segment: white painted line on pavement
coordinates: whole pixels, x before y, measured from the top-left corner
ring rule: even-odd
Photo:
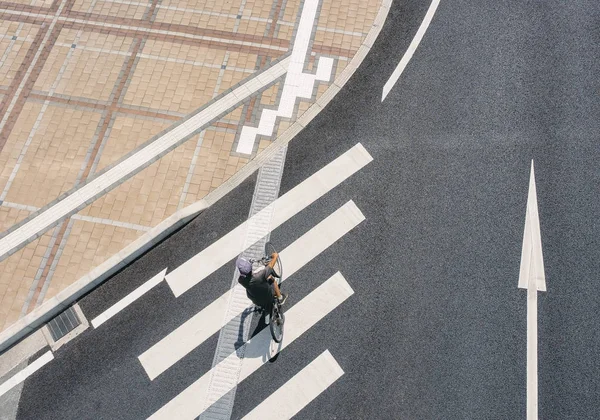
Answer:
[[[432,0],[432,1],[424,19],[421,24],[416,34],[404,55],[387,82],[386,83],[383,88],[382,97],[381,101],[383,102],[401,75],[414,54],[430,24],[440,2],[440,0]]]
[[[354,293],[350,286],[341,274],[338,272],[285,313],[286,321],[283,342],[274,352],[278,353],[287,347],[342,303]],[[201,415],[206,408],[204,403],[211,376],[210,370],[152,415],[149,419],[193,419]],[[245,344],[244,358],[238,382],[241,382],[267,362],[275,354],[269,354],[272,340],[269,328],[265,328]],[[230,391],[227,387],[221,390],[223,395]],[[237,351],[228,356],[237,358]]]
[[[316,0],[305,0],[302,7],[302,11],[299,24],[295,35],[290,62],[277,109],[264,109],[259,120],[258,127],[244,126],[241,131],[236,151],[245,154],[251,154],[254,148],[257,135],[272,136],[276,121],[278,117],[291,118],[293,114],[297,98],[311,98],[313,94],[313,88],[316,81],[330,81],[334,60],[329,57],[319,57],[316,74],[304,73],[303,69],[307,58],[307,53],[320,1]]]
[[[29,365],[6,381],[0,385],[0,396],[4,395],[7,392],[15,386],[22,382],[42,367],[49,362],[54,359],[53,353],[50,351],[48,351]]]
[[[143,284],[106,310],[91,321],[94,328],[97,328],[109,319],[116,315],[119,312],[124,309],[147,292],[160,283],[164,278],[167,268],[165,269]]]
[[[274,205],[271,227],[275,229],[358,171],[373,159],[362,145],[358,144],[305,180],[251,218],[260,218],[272,211],[270,207]],[[248,221],[246,221],[190,259],[166,276],[166,280],[176,297],[178,297],[238,255],[243,251]]]
[[[138,357],[150,379],[153,380],[218,331],[235,317],[224,318],[232,291],[230,290],[202,310]],[[286,280],[314,258],[329,247],[364,220],[364,216],[353,202],[349,201],[302,236],[279,253],[284,266],[284,277],[282,281]],[[248,299],[248,307],[252,303]]]
[[[528,289],[529,283],[533,279],[535,287],[538,291],[546,291],[546,286],[543,257],[539,217],[533,159],[531,165],[529,186],[523,242],[521,260],[518,288]]]
[[[537,306],[537,291],[532,283],[532,287],[527,289],[527,363],[526,367],[527,381],[527,386],[526,395],[527,403],[526,414],[527,420],[538,420],[538,347]]]
[[[531,167],[524,234],[518,288],[527,288],[527,389],[526,393],[527,401],[526,416],[528,420],[538,420],[538,310],[537,305],[538,291],[546,291],[546,287],[543,258],[537,198],[533,159]]]
[[[256,407],[252,411],[242,418],[242,420],[271,420],[290,419],[300,411],[344,374],[344,372],[330,352],[326,350],[308,365],[295,375],[280,388],[278,389]]]

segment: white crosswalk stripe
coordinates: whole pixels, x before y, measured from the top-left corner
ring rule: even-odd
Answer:
[[[294,306],[286,314],[286,321],[285,338],[279,348],[275,350],[275,354],[286,348],[328,314],[350,297],[354,292],[342,275],[338,272]],[[209,371],[175,397],[150,417],[152,419],[192,419],[200,416],[205,409],[203,396],[207,393],[211,372]],[[239,378],[239,382],[244,380],[275,355],[270,353],[272,340],[269,329],[265,328],[245,344],[244,358]],[[225,395],[230,390],[224,388],[221,392]],[[229,357],[238,357],[234,351]]]
[[[33,374],[49,362],[54,359],[53,353],[51,351],[47,351],[47,352],[20,371],[13,376],[9,378],[4,382],[0,384],[0,397],[2,396],[14,387],[24,381]]]
[[[154,379],[169,368],[233,319],[223,319],[231,291],[228,291],[212,303],[179,327],[141,355],[139,359],[150,379]],[[353,201],[349,201],[281,252],[280,256],[284,266],[284,280],[290,277],[318,255],[363,221],[365,217]]]
[[[166,280],[177,298],[185,292],[249,247],[253,245],[245,239],[248,234],[254,238],[258,238],[263,232],[257,235],[247,231],[251,229],[263,219],[273,220],[269,223],[271,231],[276,228],[368,164],[373,159],[362,145],[359,143],[353,147],[278,199],[268,205],[249,219],[168,274],[164,275],[167,268],[160,274],[149,280],[94,319],[92,325],[97,328],[126,308],[162,281]],[[217,307],[223,307],[219,298]],[[288,266],[285,273],[290,274]]]
[[[97,328],[125,308],[161,282],[164,278],[167,269],[165,269],[156,275],[151,279],[146,282],[102,313],[92,320],[91,323],[95,329]]]
[[[101,325],[165,279],[176,297],[181,295],[254,244],[245,240],[254,220],[259,221],[268,216],[271,220],[270,230],[277,228],[371,162],[372,158],[360,143],[271,203],[243,223],[165,276],[166,269],[123,298],[92,321],[95,328]],[[213,363],[213,368],[156,412],[151,418],[194,418],[207,413],[212,402],[220,402],[241,382],[277,353],[285,348],[354,293],[342,275],[338,272],[287,312],[284,342],[274,351],[271,346],[272,342],[269,329],[265,329],[246,343],[242,351],[224,352],[221,359]],[[244,295],[242,286],[236,285],[139,356],[139,360],[151,381],[155,379],[221,329],[236,320],[242,311],[226,311],[233,292],[239,289]],[[279,253],[284,265],[284,281],[290,277],[366,219],[354,202],[350,200]],[[329,352],[325,352],[287,382],[283,387],[248,414],[247,418],[269,418],[266,408],[273,404],[272,398],[287,399],[285,416],[281,411],[275,414],[289,418],[295,415],[345,373]],[[226,371],[232,363],[241,367],[240,373],[224,385],[221,379],[208,399],[211,379],[219,369]],[[245,298],[246,304],[239,307],[251,307],[251,302]],[[262,240],[261,235],[255,235],[255,242]]]
[[[262,402],[249,413],[241,419],[244,420],[275,420],[290,419],[300,411],[344,374],[344,372],[330,352],[327,350],[320,355]]]
[[[276,228],[344,181],[372,161],[372,157],[360,143],[355,146],[276,200],[252,218],[262,218],[264,213],[273,213],[270,226],[272,230]],[[181,295],[238,255],[243,251],[246,234],[250,221],[243,223],[193,257],[166,276],[166,280],[176,297]]]

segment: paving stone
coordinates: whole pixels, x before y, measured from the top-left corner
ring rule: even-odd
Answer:
[[[0,100],[12,99],[17,92],[22,99],[11,108],[4,129],[9,134],[0,152],[0,231],[7,231],[69,191],[127,157],[155,136],[185,119],[188,115],[283,56],[290,49],[302,0],[259,0],[216,2],[201,0],[166,0],[159,2],[152,16],[144,5],[76,0],[62,11],[88,14],[63,21],[61,29],[41,45],[48,28],[25,23],[28,0],[15,0],[17,13],[22,4],[23,14],[1,22],[4,61],[0,63]],[[200,200],[245,166],[252,156],[240,156],[235,150],[239,130],[245,125],[257,126],[262,109],[277,107],[283,83],[278,82],[231,111],[214,124],[155,161],[108,192],[99,195],[89,205],[0,262],[0,331],[42,303],[74,282],[179,209]],[[370,30],[382,0],[322,0],[308,68],[311,72],[317,57],[324,55],[335,59],[335,76],[340,75]],[[273,138],[261,138],[253,153],[260,153],[299,116],[277,122]],[[316,84],[316,97],[301,101],[296,109],[301,115],[333,82]],[[31,76],[20,92],[19,67],[29,68],[37,50],[45,51],[32,66]],[[52,0],[36,1],[35,12],[50,19]]]

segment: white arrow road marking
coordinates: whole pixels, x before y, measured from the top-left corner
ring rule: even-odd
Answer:
[[[231,289],[161,340],[141,355],[139,359],[150,379],[153,380],[218,331],[234,318],[224,318],[231,292]],[[364,220],[364,216],[351,200],[282,251],[279,255],[284,265],[283,282]],[[252,303],[248,299],[248,307]]]
[[[165,269],[143,284],[99,315],[91,321],[94,328],[98,328],[102,324],[135,301],[161,282],[164,279],[167,269],[166,267]]]
[[[327,350],[319,356],[268,397],[243,418],[242,420],[271,420],[290,419],[306,406],[345,373],[328,350]]]
[[[539,291],[546,291],[546,287],[541,237],[536,188],[534,170],[534,163],[532,159],[531,166],[530,176],[523,243],[519,279],[518,288],[528,289],[530,282],[533,282],[533,287]]]
[[[383,88],[382,97],[381,101],[383,102],[401,75],[420,43],[429,26],[439,4],[440,0],[432,0],[432,1],[424,19],[421,24],[416,34],[404,55],[387,82],[386,83]]]
[[[22,382],[42,367],[49,362],[54,359],[52,351],[48,351],[39,358],[19,372],[13,376],[5,382],[0,385],[0,396],[4,395],[7,392],[15,386]]]
[[[539,218],[533,161],[532,159],[527,205],[520,272],[518,287],[527,289],[527,411],[527,420],[538,420],[538,346],[537,313],[537,292],[546,290]]]
[[[298,185],[252,217],[259,219],[273,211],[271,222],[271,230],[275,229],[358,171],[373,159],[363,146],[359,143]],[[178,297],[244,251],[244,244],[249,221],[246,221],[190,259],[166,276],[166,280],[176,297]]]
[[[286,313],[285,331],[283,341],[280,346],[275,350],[275,354],[281,351],[287,347],[342,303],[354,293],[352,289],[342,275],[338,272],[294,306]],[[152,415],[149,419],[193,419],[201,415],[207,407],[204,407],[204,398],[208,390],[211,374],[210,370]],[[269,354],[270,345],[272,340],[269,328],[265,328],[245,344],[244,357],[239,378],[240,383],[268,361],[274,354]],[[220,391],[224,395],[231,390],[226,387]],[[229,357],[238,358],[237,353],[233,352]]]

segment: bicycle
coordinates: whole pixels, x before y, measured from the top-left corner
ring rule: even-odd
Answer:
[[[278,299],[274,297],[271,307],[269,322],[269,325],[272,338],[277,343],[281,342],[283,335],[283,331],[285,319],[283,308]],[[277,251],[270,241],[265,244],[265,256],[258,260],[250,259],[251,264],[258,263],[268,266],[271,261],[271,255]],[[279,256],[273,268],[275,272],[276,276],[274,276],[278,286],[281,284],[283,275],[281,259]],[[264,311],[265,307],[260,309]]]

